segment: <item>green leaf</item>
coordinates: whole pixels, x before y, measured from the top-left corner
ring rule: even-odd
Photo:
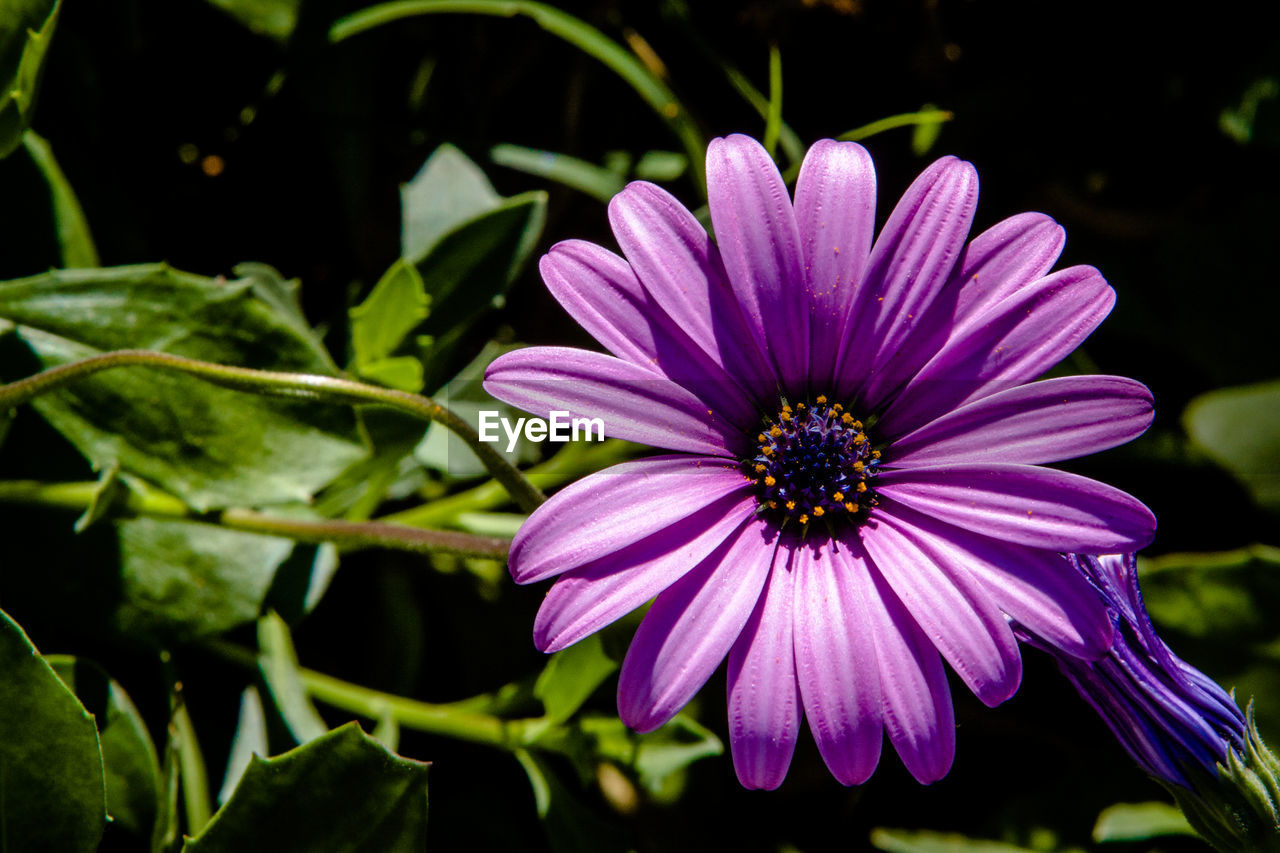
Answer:
[[[618,668],[618,664],[605,653],[603,644],[598,634],[592,634],[572,646],[554,654],[535,682],[533,691],[535,697],[542,701],[546,716],[557,724],[569,719],[608,677]]]
[[[120,629],[130,636],[160,644],[186,641],[223,632],[257,618],[280,568],[295,547],[291,540],[223,528],[198,522],[138,518],[117,522],[121,559],[122,602],[115,618]]]
[[[362,732],[353,722],[272,760],[254,756],[231,797],[205,829],[182,848],[188,853],[238,853],[245,850],[270,850],[274,853],[394,853],[424,850],[427,813],[427,764],[398,757]]]
[[[561,184],[584,193],[606,203],[624,187],[624,179],[614,171],[568,155],[509,144],[502,144],[492,147],[490,157],[496,164]]]
[[[603,853],[632,850],[632,846],[626,843],[619,829],[582,804],[561,782],[545,761],[524,750],[517,750],[515,754],[529,779],[535,798],[535,805],[552,850],[558,853]]]
[[[22,135],[30,123],[42,74],[45,56],[57,22],[61,0],[5,0],[0,6],[0,158],[7,156],[22,142]]]
[[[1210,458],[1228,471],[1248,489],[1258,504],[1272,510],[1280,510],[1280,380],[1267,383],[1216,390],[1193,399],[1184,413],[1183,422],[1194,443]]]
[[[287,42],[296,27],[300,7],[302,0],[207,0],[214,6],[222,10],[239,21],[254,33],[268,37],[280,42]]]
[[[1104,809],[1099,815],[1093,831],[1093,840],[1097,842],[1132,841],[1172,835],[1197,835],[1177,806],[1168,803],[1154,801],[1134,804],[1120,803]]]
[[[974,839],[958,834],[884,828],[873,829],[870,839],[873,847],[891,853],[1036,853],[1030,849],[1000,842]]]
[[[637,179],[651,181],[672,181],[684,174],[688,167],[688,158],[677,152],[653,150],[644,153],[635,165],[634,174]]]
[[[504,200],[493,188],[482,170],[459,149],[447,143],[438,147],[428,158],[415,176],[401,187],[401,256],[413,263],[421,261],[442,238],[465,222],[496,209]]]
[[[230,798],[254,755],[265,758],[270,755],[268,743],[265,714],[257,688],[251,685],[242,692],[238,721],[227,763],[223,784],[218,795],[218,803],[224,803]]]
[[[23,135],[23,141],[29,155],[40,170],[49,186],[52,210],[63,267],[97,267],[99,263],[97,251],[86,219],[76,194],[58,165],[49,143],[29,128]]]
[[[639,735],[631,731],[615,716],[582,715],[576,723],[591,745],[591,754],[614,760],[634,773],[641,785],[660,800],[672,800],[682,789],[685,769],[692,763],[703,758],[720,755],[724,752],[723,744],[713,733],[685,714],[679,714],[655,732]]]
[[[1247,144],[1252,140],[1259,110],[1264,103],[1276,99],[1280,94],[1280,82],[1274,77],[1261,77],[1251,83],[1241,95],[1239,106],[1235,108],[1224,108],[1219,115],[1219,129],[1225,134],[1241,145]]]
[[[411,356],[391,357],[409,335],[429,314],[429,302],[422,279],[412,263],[400,258],[390,267],[363,302],[350,310],[351,334],[355,371],[362,376],[402,390],[416,392],[422,389],[423,369],[419,360]]]
[[[1257,545],[1228,552],[1170,554],[1138,561],[1144,600],[1158,630],[1174,651],[1236,693],[1242,705],[1253,700],[1263,730],[1270,731],[1280,727],[1280,630],[1273,615],[1280,609],[1280,548]]]
[[[145,838],[150,836],[157,812],[161,788],[161,773],[156,750],[143,719],[123,687],[93,662],[71,656],[51,655],[45,659],[94,718],[97,725],[105,778],[107,809],[114,822]]]
[[[530,255],[540,235],[545,219],[546,193],[532,192],[513,197],[492,211],[467,222],[444,237],[417,266],[431,300],[432,310],[421,331],[434,338],[429,351],[437,358],[449,352],[474,319],[490,307],[494,299],[506,291]]]
[[[546,193],[527,193],[505,199],[496,194],[479,168],[454,147],[445,145],[436,150],[413,180],[402,189],[402,256],[417,267],[429,299],[430,314],[417,330],[428,374],[425,384],[433,389],[450,374],[444,372],[452,352],[472,324],[507,290],[533,251],[545,221]]]
[[[329,731],[309,697],[298,671],[299,666],[288,627],[276,613],[268,613],[258,620],[259,668],[274,703],[295,741],[300,744],[319,738]]]
[[[212,812],[210,797],[208,772],[196,732],[179,685],[175,685],[170,729],[173,734],[171,744],[176,755],[181,782],[181,788],[187,832],[193,834],[200,832],[209,822]]]
[[[1193,637],[1230,643],[1266,641],[1278,636],[1274,615],[1280,607],[1280,548],[1256,545],[1249,548],[1226,552],[1168,554],[1152,559],[1142,559],[1139,564],[1142,589],[1149,613],[1160,626]]]
[[[681,777],[688,766],[698,760],[723,754],[724,748],[718,737],[691,717],[684,714],[679,714],[657,731],[640,737],[634,765],[640,783],[652,793],[673,796],[673,780],[682,788],[683,780],[674,778]]]
[[[197,509],[303,502],[367,452],[356,434],[354,413],[346,407],[270,398],[195,381],[184,375],[141,368],[123,368],[101,372],[38,399],[32,404],[100,470],[118,460],[122,472],[134,474],[175,495]],[[92,270],[57,271],[0,285],[0,316],[19,324],[18,334],[47,367],[113,350],[135,348],[158,350],[209,361],[258,368],[332,374],[337,371],[321,344],[286,303],[286,285],[265,279],[262,266],[249,268],[240,280],[210,279],[179,272],[162,264]]]
[[[95,851],[105,826],[107,800],[97,730],[92,717],[36,650],[21,628],[4,611],[0,611],[0,821],[6,850]]]

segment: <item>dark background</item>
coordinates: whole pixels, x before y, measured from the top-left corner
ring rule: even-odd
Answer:
[[[762,132],[762,121],[728,84],[718,63],[730,62],[766,90],[768,46],[777,43],[784,63],[784,115],[805,143],[929,103],[956,113],[926,158],[911,154],[909,130],[893,130],[866,141],[879,169],[881,220],[927,159],[950,152],[975,162],[983,183],[977,230],[1024,209],[1045,210],[1068,229],[1063,262],[1097,265],[1119,293],[1116,311],[1084,348],[1098,371],[1138,377],[1156,393],[1157,424],[1140,442],[1073,466],[1136,494],[1162,519],[1152,552],[1224,549],[1274,537],[1274,524],[1228,476],[1185,453],[1179,417],[1188,399],[1209,389],[1280,377],[1280,292],[1275,271],[1280,107],[1263,100],[1249,140],[1233,139],[1219,124],[1258,79],[1280,76],[1280,39],[1253,2],[1176,8],[1166,4],[811,1],[743,4],[585,3],[561,4],[616,39],[630,27],[667,63],[671,85],[708,135]],[[574,236],[612,245],[602,204],[584,195],[489,163],[488,148],[504,141],[600,161],[609,150],[677,149],[676,139],[631,89],[593,60],[522,19],[435,16],[399,22],[331,46],[325,32],[354,2],[306,0],[294,38],[282,47],[198,0],[65,0],[33,126],[49,141],[81,200],[105,266],[159,260],[205,275],[223,274],[244,259],[265,262],[303,281],[303,301],[313,322],[326,325],[340,363],[346,310],[399,254],[399,188],[442,141],[455,143],[482,165],[502,194],[546,187],[552,200],[542,246]],[[1026,842],[1037,825],[1084,844],[1098,810],[1114,802],[1161,798],[1044,658],[1029,649],[1023,690],[1004,707],[986,710],[957,683],[958,753],[954,771],[939,784],[921,789],[887,749],[880,771],[863,789],[845,790],[830,778],[806,735],[784,788],[768,795],[740,790],[727,757],[695,764],[687,794],[674,806],[651,805],[622,820],[642,850],[858,850],[873,826],[923,827]],[[463,578],[441,576],[410,557],[378,553],[350,559],[319,610],[296,630],[303,663],[374,686],[434,700],[461,698],[535,671],[540,658],[527,637],[541,593],[506,585],[495,602],[479,600]],[[523,772],[508,755],[406,732],[402,752],[434,760],[431,827],[436,850],[545,849]],[[165,718],[162,680],[121,646],[84,647],[95,633],[9,571],[27,559],[58,565],[94,557],[92,539],[68,547],[5,546],[4,602],[45,652],[71,651],[107,659],[152,720]],[[38,273],[58,261],[39,175],[20,152],[0,164],[0,279]],[[230,739],[243,675],[190,650],[190,701],[215,780]],[[484,331],[540,343],[586,341],[546,294],[531,267]],[[8,442],[46,448],[38,457],[0,456],[0,476],[89,476],[76,456],[26,413]],[[4,525],[68,539],[69,517],[7,509]],[[722,674],[702,693],[700,719],[724,735]],[[693,207],[698,195],[687,177],[670,187]],[[580,794],[602,816],[611,809],[589,785]],[[1162,849],[1196,849],[1193,842],[1167,842]],[[606,688],[592,705],[612,707]]]

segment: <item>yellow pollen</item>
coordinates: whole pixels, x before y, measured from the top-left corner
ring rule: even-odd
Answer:
[[[853,439],[853,443],[859,445],[866,443],[867,439],[864,433],[859,432],[855,435]]]
[[[766,441],[766,436],[764,433],[760,433],[757,438],[758,442],[762,443]]]
[[[815,517],[819,517],[823,515],[825,511],[822,506],[818,506],[813,509],[813,513]]]
[[[818,404],[823,405],[827,403],[827,399],[824,394],[817,397],[815,402]]]
[[[834,412],[838,413],[843,412],[843,406],[837,402],[832,408]]]
[[[765,476],[764,482],[766,486],[771,487],[776,484],[776,479],[771,475]]]
[[[873,458],[877,459],[881,458],[881,454],[880,451],[872,451],[872,454]]]
[[[771,446],[765,446],[761,448],[762,455],[769,456],[773,455],[774,450]]]
[[[775,438],[780,437],[783,433],[780,427],[774,426],[770,431],[770,435]]]
[[[782,408],[782,412],[789,413],[793,410],[792,409],[789,405],[784,404]]]
[[[798,403],[796,408],[799,410],[802,410],[806,408],[806,404],[802,402]]]
[[[844,496],[842,492],[838,491],[832,495],[832,499],[838,503],[843,501]]]
[[[776,509],[777,507],[777,501],[775,500],[770,500],[768,503],[769,508],[772,509]]]
[[[789,411],[784,410],[780,414],[780,419],[784,422],[789,422],[791,419],[791,415]]]
[[[857,485],[857,491],[860,493],[864,492],[868,489],[865,482],[859,482]]]
[[[864,464],[861,460],[857,460],[852,463],[852,467],[855,472],[861,472],[864,468]]]
[[[766,469],[766,465],[759,463],[754,466],[756,473],[763,473]]]
[[[859,505],[854,502],[846,502],[845,505],[846,510],[851,513],[856,513],[859,509]]]
[[[801,514],[798,519],[801,524],[806,524],[809,520],[808,514]]]
[[[852,424],[853,420],[852,416],[848,413],[844,413],[841,418],[841,422],[847,425]]]
[[[860,421],[855,420],[851,425],[855,429],[862,429],[863,423]]]
[[[785,506],[788,511],[794,510],[795,506],[796,505],[794,501],[788,501]]]

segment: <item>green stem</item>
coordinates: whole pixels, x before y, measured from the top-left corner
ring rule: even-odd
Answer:
[[[458,555],[505,559],[510,542],[505,538],[477,535],[449,530],[431,530],[383,521],[359,522],[330,519],[319,520],[286,518],[245,509],[231,508],[217,514],[199,514],[192,511],[181,501],[162,492],[128,490],[121,499],[119,509],[130,515],[212,522],[226,528],[283,537],[306,543],[332,543],[346,550],[381,547],[420,553],[444,552]],[[34,504],[82,511],[90,506],[98,484],[92,482],[46,483],[35,481],[0,481],[0,503]],[[500,503],[506,495],[494,485]]]
[[[404,728],[486,745],[513,752],[524,748],[573,756],[582,750],[580,735],[564,725],[553,725],[545,718],[504,719],[477,709],[488,708],[499,710],[512,706],[512,697],[528,697],[527,692],[518,685],[510,685],[494,694],[445,704],[429,703],[371,689],[299,666],[295,672],[310,697],[340,710],[374,720],[391,718]],[[210,640],[204,646],[211,652],[228,661],[250,668],[258,667],[258,657],[250,650],[222,640]],[[635,758],[632,743],[596,744],[597,756],[629,767]]]
[[[952,120],[954,116],[953,112],[942,110],[925,110],[886,117],[843,133],[835,138],[841,141],[860,141],[885,131],[902,127],[945,122]],[[790,184],[799,176],[800,163],[793,165],[783,172],[784,180]]]
[[[782,124],[782,73],[780,52],[776,44],[770,45],[769,62],[770,95],[767,108],[763,144],[770,157],[774,159]]]
[[[632,54],[594,27],[556,8],[529,0],[398,0],[369,7],[338,20],[329,31],[330,41],[337,42],[398,19],[425,14],[458,13],[504,17],[527,16],[543,29],[593,56],[621,77],[667,122],[684,146],[700,192],[705,195],[705,146],[702,136],[669,87]]]
[[[377,720],[389,716],[405,727],[420,731],[512,750],[521,747],[524,721],[508,721],[467,707],[475,702],[452,704],[432,704],[374,690],[298,666],[297,674],[310,697],[344,711]],[[257,667],[258,659],[251,651],[225,641],[215,640],[206,644],[206,648],[223,658],[247,667]]]
[[[216,364],[160,352],[141,350],[118,350],[49,369],[29,377],[0,387],[0,411],[18,406],[40,395],[57,389],[66,384],[107,369],[129,366],[143,366],[186,373],[224,387],[262,394],[342,403],[388,406],[424,420],[438,422],[462,438],[522,509],[529,513],[544,501],[545,497],[489,443],[482,442],[474,429],[454,413],[428,397],[392,389],[369,385],[342,377],[261,370]]]
[[[567,444],[549,460],[523,472],[529,482],[539,489],[551,488],[624,460],[634,454],[636,445],[613,439],[595,445]],[[465,491],[383,517],[379,521],[415,527],[434,527],[448,524],[461,513],[495,509],[506,501],[505,493],[491,481]]]

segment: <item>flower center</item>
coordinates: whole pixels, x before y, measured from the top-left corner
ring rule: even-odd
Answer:
[[[780,516],[784,521],[794,519],[803,525],[820,518],[831,521],[841,518],[857,521],[876,500],[867,482],[875,475],[880,457],[879,451],[873,450],[864,426],[839,404],[829,405],[826,396],[818,396],[813,404],[783,405],[776,419],[767,419],[757,438],[757,456],[744,462],[744,472],[755,482],[761,512]]]

